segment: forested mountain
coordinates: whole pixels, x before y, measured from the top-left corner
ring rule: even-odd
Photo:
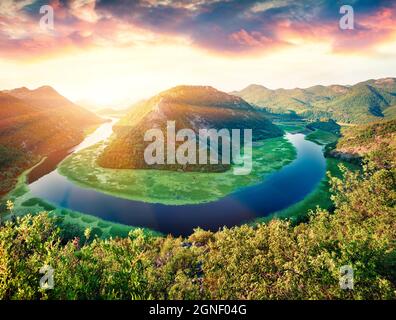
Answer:
[[[84,130],[91,126],[98,124],[103,120],[92,113],[74,104],[62,96],[50,87],[42,87],[35,90],[24,88],[0,92],[0,158],[1,178],[0,193],[8,190],[13,186],[14,179],[21,171],[35,162],[41,157],[56,151],[68,148],[81,142],[84,136]]]
[[[265,113],[253,107],[241,98],[221,92],[211,87],[203,86],[179,86],[165,91],[134,107],[114,128],[116,136],[104,151],[99,160],[101,166],[113,168],[147,168],[143,155],[148,143],[144,142],[144,135],[147,130],[154,128],[161,128],[166,140],[166,129],[167,121],[175,121],[176,131],[186,128],[192,129],[197,135],[199,129],[241,129],[248,128],[253,130],[253,139],[259,139],[273,137],[282,135],[282,131],[267,119]],[[208,170],[221,171],[225,169],[221,164],[210,166],[189,165],[182,168],[184,170]],[[150,166],[150,168],[165,169],[181,169],[181,165],[160,165]]]
[[[396,78],[384,78],[386,79],[370,80],[351,86],[332,85],[330,86],[316,86],[304,89],[283,89],[271,90],[259,85],[251,85],[240,91],[231,92],[233,94],[241,97],[250,103],[276,113],[285,113],[293,111],[305,118],[314,119],[325,117],[331,118],[340,122],[353,123],[366,123],[386,118],[392,118],[396,116]]]

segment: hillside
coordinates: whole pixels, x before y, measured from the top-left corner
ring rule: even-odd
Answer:
[[[253,130],[253,139],[258,140],[282,135],[282,131],[268,120],[263,112],[254,108],[242,99],[219,91],[211,87],[199,86],[179,86],[163,92],[137,105],[114,127],[115,137],[99,158],[99,164],[104,167],[113,168],[147,168],[194,171],[200,170],[223,171],[229,168],[221,164],[208,166],[190,165],[182,167],[178,164],[172,165],[156,165],[148,166],[143,159],[144,150],[149,143],[144,141],[144,135],[147,130],[154,128],[161,129],[166,140],[166,127],[167,121],[176,121],[176,131],[185,128],[191,129],[197,134],[199,129],[240,129],[249,128]]]
[[[0,154],[0,170],[1,178],[0,192],[4,192],[10,189],[14,182],[14,178],[22,171],[36,162],[41,157],[56,151],[68,148],[81,142],[84,137],[84,130],[91,126],[98,124],[102,121],[99,117],[74,104],[62,96],[50,87],[42,87],[35,90],[24,88],[0,92],[0,144],[2,148]]]
[[[340,122],[351,123],[366,123],[384,119],[390,119],[395,117],[394,107],[396,103],[396,78],[384,78],[386,79],[370,80],[356,84],[352,86],[333,85],[329,86],[316,86],[304,89],[283,89],[271,90],[265,87],[258,85],[251,85],[240,91],[231,92],[233,94],[241,97],[250,103],[276,113],[286,113],[291,111],[295,112],[304,118],[315,119],[322,117],[332,118]]]
[[[342,158],[360,158],[365,156],[372,151],[380,152],[383,145],[387,147],[387,152],[394,154],[393,160],[396,159],[396,119],[388,121],[376,123],[360,126],[344,128],[342,131],[342,137],[338,142],[335,150],[334,150],[329,154]],[[389,153],[385,158],[389,157]],[[393,165],[396,165],[395,160]]]

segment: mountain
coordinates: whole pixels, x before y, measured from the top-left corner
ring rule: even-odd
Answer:
[[[394,106],[396,105],[396,78],[383,78],[385,79],[370,80],[356,84],[352,86],[333,85],[329,86],[318,86],[302,89],[298,88],[294,89],[283,89],[271,90],[263,86],[257,85],[251,85],[240,91],[235,91],[231,93],[236,95],[257,106],[275,113],[285,113],[294,112],[304,118],[313,119],[317,119],[321,117],[326,117],[331,118],[340,122],[351,123],[366,123],[376,121],[385,118],[393,118],[396,112]],[[394,107],[390,112],[386,109]]]
[[[84,131],[90,127],[100,124],[103,120],[90,112],[74,104],[50,87],[46,86],[33,90],[22,88],[0,92],[0,167],[1,177],[0,192],[8,191],[12,186],[15,177],[42,157],[56,151],[69,148],[81,142],[84,137]]]
[[[58,93],[56,90],[49,86],[43,86],[31,91],[25,87],[7,91],[4,91],[4,93],[12,96],[41,112],[44,114],[46,113],[56,117],[60,117],[65,121],[69,122],[71,126],[78,128],[79,126],[84,127],[93,123],[98,123],[102,121],[99,118],[91,112],[72,102]]]
[[[176,132],[181,129],[188,128],[198,134],[199,129],[239,129],[252,128],[254,140],[280,136],[284,133],[266,118],[265,112],[253,107],[242,99],[217,90],[207,86],[179,86],[166,91],[138,104],[114,126],[115,136],[99,158],[99,164],[104,167],[115,168],[152,168],[161,169],[195,171],[199,170],[222,171],[226,170],[227,166],[220,165],[206,166],[192,165],[182,166],[177,164],[173,165],[153,165],[149,166],[145,163],[143,153],[149,142],[144,142],[144,135],[147,130],[155,128],[161,129],[166,139],[166,129],[167,121],[175,121]],[[243,140],[243,131],[241,135]],[[177,146],[181,144],[176,142]]]

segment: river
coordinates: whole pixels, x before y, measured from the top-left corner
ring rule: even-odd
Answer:
[[[99,217],[106,220],[133,226],[145,227],[159,231],[165,234],[181,235],[185,236],[190,234],[194,228],[198,227],[215,231],[224,226],[230,227],[241,224],[286,208],[296,203],[313,191],[325,175],[326,163],[321,146],[306,140],[304,134],[299,133],[295,134],[287,133],[286,138],[293,144],[297,151],[297,157],[289,164],[270,174],[259,184],[241,189],[219,200],[207,203],[190,205],[171,205],[155,204],[129,200],[119,198],[90,189],[78,186],[57,172],[55,163],[50,159],[37,167],[31,174],[29,178],[29,187],[33,196],[41,198],[55,205]],[[112,126],[116,120],[112,118],[112,122],[105,123],[89,136],[79,145],[67,151],[65,155],[81,150],[108,138],[112,133]]]

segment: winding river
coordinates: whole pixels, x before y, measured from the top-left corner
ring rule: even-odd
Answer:
[[[190,205],[172,205],[154,204],[123,199],[78,186],[57,172],[55,159],[49,159],[32,171],[29,180],[29,185],[32,195],[43,199],[58,206],[88,214],[107,220],[128,225],[151,228],[166,234],[170,233],[177,236],[190,234],[194,228],[198,227],[215,231],[224,226],[232,227],[259,217],[267,216],[273,212],[287,208],[301,200],[314,189],[325,175],[326,163],[321,146],[304,139],[305,135],[300,133],[294,134],[287,133],[286,137],[295,147],[297,151],[297,158],[279,170],[270,174],[259,184],[241,189],[217,201],[207,203]],[[113,118],[112,122],[105,123],[89,136],[79,145],[61,155],[53,155],[56,159],[90,146],[109,137],[112,133]]]

